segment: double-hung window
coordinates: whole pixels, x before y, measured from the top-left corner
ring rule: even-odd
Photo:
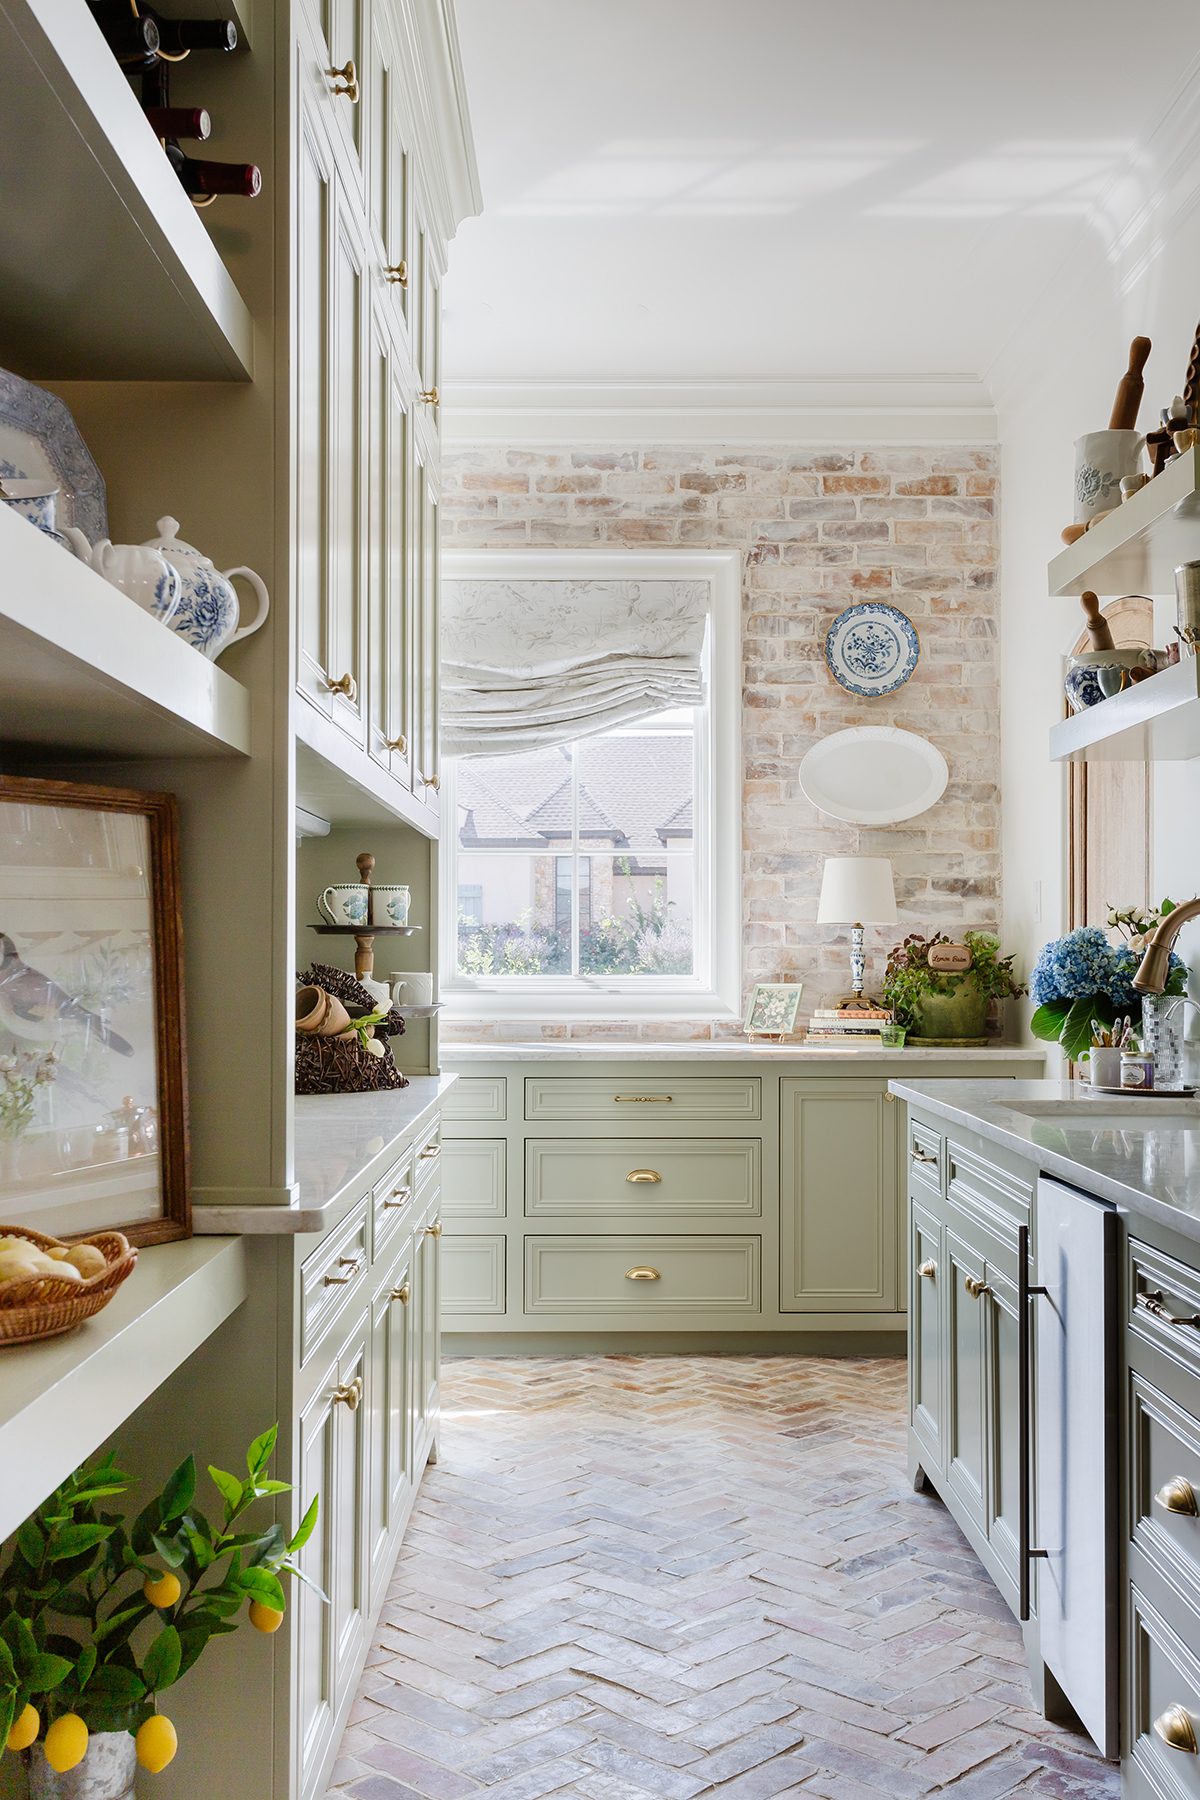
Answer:
[[[740,584],[737,552],[612,552],[443,552],[443,661],[451,718],[442,765],[442,998],[451,1017],[738,1017],[740,997]],[[500,595],[520,602],[540,686],[510,666],[489,689],[497,639],[476,626],[483,613],[494,620]],[[618,631],[599,631],[593,645],[580,621],[598,617],[612,601],[614,586],[635,623],[638,655],[623,654]],[[692,617],[683,637],[671,635],[670,596],[684,596]],[[643,650],[663,645],[661,676]]]

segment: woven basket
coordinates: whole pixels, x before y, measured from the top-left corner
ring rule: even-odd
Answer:
[[[102,1309],[132,1271],[138,1254],[119,1231],[100,1231],[78,1241],[94,1245],[106,1256],[107,1269],[80,1283],[46,1274],[0,1280],[0,1346],[23,1343],[69,1331]],[[45,1252],[67,1247],[62,1241],[27,1228],[7,1224],[0,1227],[0,1235],[23,1237]]]

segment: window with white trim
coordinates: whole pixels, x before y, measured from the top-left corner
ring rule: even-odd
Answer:
[[[706,597],[699,705],[671,707],[556,743],[524,745],[515,753],[444,757],[442,768],[442,998],[450,1017],[735,1017],[740,1013],[740,560],[736,552],[446,552],[442,555],[444,582],[701,581]]]

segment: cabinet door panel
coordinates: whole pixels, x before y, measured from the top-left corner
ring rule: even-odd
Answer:
[[[414,519],[416,584],[414,602],[413,788],[417,798],[437,809],[437,711],[439,599],[438,595],[439,519],[432,474],[424,458],[418,451],[415,472],[415,515]]]
[[[781,1082],[781,1312],[893,1311],[895,1307],[895,1261],[897,1210],[894,1107],[885,1102],[886,1084],[795,1079]]]
[[[331,704],[325,673],[325,624],[328,601],[326,456],[327,436],[327,353],[332,331],[330,312],[330,222],[333,204],[328,158],[310,98],[306,92],[301,116],[297,194],[297,367],[296,404],[297,480],[296,505],[297,555],[298,686],[327,715]]]
[[[392,1574],[396,1531],[407,1510],[411,1486],[411,1451],[408,1416],[411,1389],[407,1314],[412,1301],[411,1246],[407,1244],[390,1269],[384,1285],[376,1297],[372,1311],[371,1498],[371,1593],[373,1605]]]
[[[423,1464],[429,1444],[436,1432],[440,1382],[440,1230],[435,1208],[430,1208],[415,1233],[413,1250],[414,1294],[412,1305],[414,1398],[413,1402],[414,1472]]]
[[[985,1300],[988,1413],[987,1441],[988,1457],[988,1538],[1014,1584],[1019,1581],[1019,1406],[1018,1297],[1016,1287],[989,1264],[987,1269],[989,1292]]]
[[[968,1291],[967,1280],[984,1285],[985,1267],[979,1255],[948,1226],[944,1238],[947,1273],[947,1334],[949,1354],[948,1430],[946,1452],[947,1481],[982,1530],[985,1526],[984,1482],[985,1478],[985,1301]]]
[[[299,1422],[299,1489],[297,1518],[303,1517],[315,1497],[319,1497],[318,1525],[299,1555],[299,1565],[309,1580],[296,1586],[298,1679],[297,1684],[302,1789],[306,1791],[315,1769],[319,1766],[336,1709],[332,1608],[323,1603],[314,1587],[332,1595],[335,1544],[339,1526],[334,1496],[336,1422],[332,1397],[337,1379],[336,1364],[331,1364],[326,1377]]]
[[[334,1642],[336,1702],[339,1706],[347,1688],[356,1685],[368,1610],[367,1587],[368,1572],[370,1411],[369,1318],[367,1314],[346,1341],[338,1361],[338,1385],[342,1392],[359,1382],[362,1398],[355,1408],[334,1398],[334,1463],[332,1487],[335,1524],[331,1575]]]
[[[330,423],[327,480],[330,498],[328,535],[329,597],[326,630],[325,666],[334,682],[349,676],[348,691],[332,695],[332,718],[356,740],[362,742],[365,699],[363,692],[364,565],[366,537],[364,463],[365,427],[364,265],[362,245],[347,207],[339,206],[335,225],[333,249],[329,403]]]
[[[944,1447],[944,1408],[946,1373],[944,1365],[942,1292],[945,1279],[941,1224],[917,1199],[911,1201],[911,1230],[908,1320],[909,1330],[909,1371],[910,1423],[929,1458],[930,1472],[942,1472]]]

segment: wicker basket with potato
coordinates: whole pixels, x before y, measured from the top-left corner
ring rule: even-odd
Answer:
[[[0,1225],[0,1346],[27,1342],[69,1331],[104,1307],[135,1266],[138,1254],[119,1231],[100,1231],[72,1245],[21,1226]]]

